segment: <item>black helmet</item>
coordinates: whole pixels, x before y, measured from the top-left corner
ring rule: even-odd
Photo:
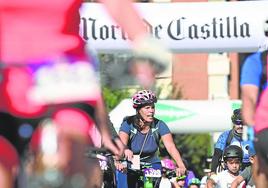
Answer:
[[[241,109],[239,108],[240,109],[235,109],[233,112],[233,114],[231,118],[231,119],[233,123],[234,124],[238,125],[242,125],[243,124],[242,119]]]
[[[235,145],[231,145],[227,147],[226,147],[224,151],[223,157],[224,161],[229,158],[239,158],[241,161],[243,157],[243,152],[241,148],[239,146]]]

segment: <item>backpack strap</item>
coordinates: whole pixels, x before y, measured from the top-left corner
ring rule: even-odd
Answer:
[[[133,125],[131,122],[130,127],[131,128],[129,137],[130,143],[132,141],[133,137],[137,134],[137,130]]]
[[[129,140],[129,142],[130,144],[133,138],[137,133],[138,130],[137,129],[134,124],[135,115],[133,116],[126,116],[123,120],[124,122],[125,120],[130,127]],[[152,125],[151,130],[154,138],[157,144],[158,146],[159,144],[160,139],[159,128],[159,123],[160,121],[156,118],[154,118],[154,123]]]
[[[260,80],[259,95],[262,92],[263,88],[263,87],[266,83],[268,79],[267,75],[267,71],[268,51],[263,51],[265,52],[261,53],[261,57],[262,69],[261,80]]]
[[[137,133],[137,130],[134,126],[134,121],[135,115],[131,116],[127,116],[123,118],[123,122],[127,122],[127,123],[130,127],[129,139],[130,143],[129,141],[130,144],[132,139],[133,139],[134,135],[138,134]]]
[[[224,147],[226,147],[230,145],[232,140],[234,136],[233,130],[230,130],[226,141],[226,146]]]
[[[154,117],[154,122],[151,129],[152,131],[152,133],[157,144],[159,147],[160,137],[159,130],[159,126],[160,122],[159,119],[155,118]]]

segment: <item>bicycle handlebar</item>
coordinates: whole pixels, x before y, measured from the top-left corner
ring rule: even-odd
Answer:
[[[109,157],[113,157],[113,154],[108,150],[104,148],[89,147],[85,154],[86,156],[87,157],[94,158],[106,161],[109,161]]]

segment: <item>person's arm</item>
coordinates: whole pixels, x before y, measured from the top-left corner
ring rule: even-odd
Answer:
[[[154,83],[155,79],[155,74],[158,73],[163,72],[172,58],[170,53],[168,49],[161,44],[159,40],[155,39],[148,30],[142,18],[133,4],[132,0],[98,0],[103,4],[107,11],[114,20],[128,35],[132,41],[132,50],[136,60],[132,61],[132,71],[129,72],[134,75],[139,83],[140,84],[147,88],[151,87]],[[148,71],[144,74],[144,70]],[[149,60],[144,62],[144,59]],[[150,72],[150,74],[147,73]]]
[[[119,131],[119,137],[125,146],[126,145],[127,145],[129,140],[129,136],[126,132],[122,131]],[[124,151],[124,154],[127,159],[127,160],[131,161],[133,157],[133,152],[128,148],[127,147]]]
[[[124,147],[125,147],[122,143],[120,139],[117,138],[113,140],[111,134],[111,132],[107,124],[108,115],[107,114],[103,99],[101,96],[97,101],[96,108],[95,116],[96,120],[96,124],[100,132],[103,146],[112,152],[117,156],[122,156],[124,151]]]
[[[240,184],[241,183],[245,180],[244,179],[240,174],[239,176],[237,176],[233,182],[232,181],[231,188],[237,188]]]
[[[119,136],[124,145],[127,145],[128,144],[129,136],[126,132],[122,131],[119,131]]]
[[[247,125],[253,126],[254,124],[254,116],[257,102],[259,89],[256,85],[246,84],[242,86],[241,85],[242,97],[242,114],[244,123]]]
[[[112,122],[111,121],[109,115],[107,121],[108,122],[108,126],[110,129],[112,136],[113,139],[115,139],[119,137],[116,131]]]
[[[262,71],[261,54],[258,52],[247,57],[244,62],[241,70],[240,87],[241,91],[242,107],[242,115],[245,126],[246,125],[254,126],[254,117],[256,105],[258,99],[259,87],[262,87],[261,84]]]
[[[163,142],[166,149],[171,156],[176,162],[177,166],[178,166],[177,175],[180,176],[186,173],[186,168],[183,162],[180,154],[176,147],[171,133],[169,133],[164,135],[161,138]]]
[[[217,168],[219,164],[220,160],[222,156],[223,151],[220,149],[219,148],[215,148],[214,151],[213,158],[212,156],[211,169],[211,174],[214,173],[216,173]]]
[[[219,163],[221,159],[224,149],[225,148],[229,133],[230,133],[230,130],[226,131],[221,134],[220,135],[215,145],[214,149],[213,158],[212,156],[211,172],[210,174],[216,173],[216,170],[219,165]]]
[[[112,18],[119,24],[132,40],[135,40],[147,34],[147,31],[146,26],[143,22],[140,16],[134,7],[131,0],[99,0],[99,2],[103,3],[106,9]]]

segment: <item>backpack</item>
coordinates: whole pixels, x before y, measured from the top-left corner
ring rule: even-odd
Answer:
[[[129,139],[129,143],[133,142],[132,141],[132,140],[137,133],[137,131],[138,131],[136,126],[134,125],[134,121],[136,117],[136,115],[132,115],[134,116],[126,116],[123,120],[123,122],[127,122],[127,123],[130,127]],[[158,145],[159,145],[160,139],[159,126],[160,122],[159,119],[155,118],[154,119],[154,123],[153,123],[151,128],[152,132],[152,134],[157,144]]]

